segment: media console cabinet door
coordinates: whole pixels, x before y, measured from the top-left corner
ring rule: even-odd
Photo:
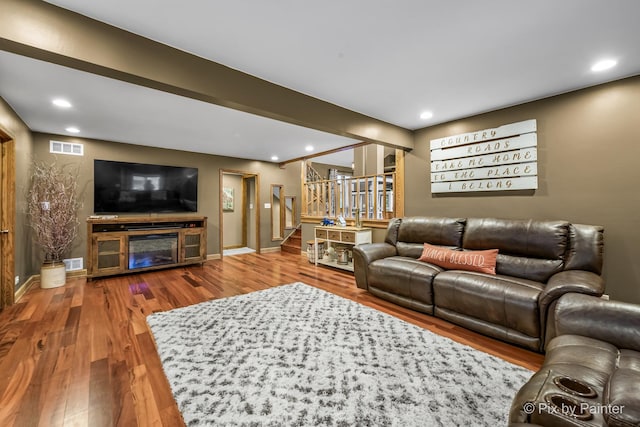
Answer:
[[[203,250],[203,237],[202,232],[198,231],[194,231],[192,232],[186,231],[183,236],[182,247],[182,261],[200,260],[204,260],[206,256],[204,255]]]
[[[126,241],[125,236],[118,236],[101,235],[92,237],[94,250],[91,275],[97,275],[118,274],[126,271],[125,246]]]

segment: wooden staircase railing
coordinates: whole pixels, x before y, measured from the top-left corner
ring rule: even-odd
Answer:
[[[357,214],[364,221],[386,221],[396,215],[395,193],[396,189],[396,176],[395,172],[355,177],[346,177],[334,179],[319,179],[312,173],[307,172],[306,176],[314,176],[316,180],[304,182],[303,187],[303,195],[302,218],[321,218],[326,217],[334,219],[339,216],[343,216],[346,220],[355,222]]]

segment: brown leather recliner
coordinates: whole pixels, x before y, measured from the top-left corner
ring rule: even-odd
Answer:
[[[545,361],[542,367],[520,390],[513,401],[510,414],[510,423],[528,423],[549,426],[618,426],[622,427],[640,426],[640,306],[632,304],[605,300],[595,297],[577,294],[568,294],[561,297],[550,312],[548,332],[555,337],[548,343]]]
[[[551,304],[568,291],[599,296],[605,291],[601,275],[603,246],[603,228],[598,226],[571,224],[565,221],[545,221],[484,218],[407,217],[390,220],[384,243],[358,245],[353,249],[355,275],[357,286],[397,304],[439,317],[492,337],[539,351],[543,350],[547,311]],[[499,249],[495,275],[461,270],[448,270],[419,260],[425,243],[460,250]]]

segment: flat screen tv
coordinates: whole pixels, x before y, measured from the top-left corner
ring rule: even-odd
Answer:
[[[198,168],[168,166],[100,160],[94,160],[94,212],[98,214],[133,213],[156,213],[197,212]]]

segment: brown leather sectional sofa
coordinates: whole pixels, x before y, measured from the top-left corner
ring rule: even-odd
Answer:
[[[547,310],[561,295],[571,292],[600,296],[604,291],[604,284],[601,276],[603,248],[603,228],[598,226],[573,224],[563,221],[546,221],[481,218],[406,217],[390,220],[385,242],[360,245],[353,249],[354,269],[357,286],[379,297],[409,308],[439,317],[487,335],[537,351],[543,351],[547,324]],[[470,271],[448,270],[433,264],[419,260],[425,243],[460,250],[498,249],[495,275]]]
[[[577,294],[568,294],[561,297],[550,311],[548,334],[555,336],[548,344],[545,361],[542,367],[520,390],[513,401],[510,414],[510,426],[540,425],[547,426],[614,426],[621,427],[640,426],[640,306]]]

